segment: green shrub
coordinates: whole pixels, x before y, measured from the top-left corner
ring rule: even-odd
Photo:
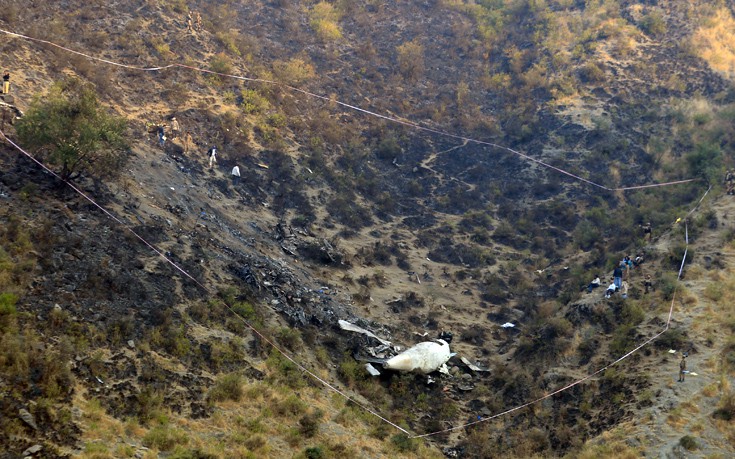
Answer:
[[[661,12],[654,10],[645,16],[641,21],[640,26],[643,31],[649,35],[656,37],[663,35],[666,31],[667,27],[664,16]]]
[[[13,323],[17,313],[16,307],[15,306],[18,300],[17,296],[11,293],[2,293],[0,296],[0,331],[5,331]]]
[[[49,163],[61,166],[60,174],[63,180],[73,179],[86,172],[98,177],[111,176],[118,173],[128,158],[127,147],[124,138],[126,127],[126,120],[106,113],[91,86],[78,79],[70,77],[53,86],[49,94],[35,98],[26,114],[17,123],[17,132],[22,144],[30,148],[36,153],[46,155]]]
[[[302,416],[302,417],[299,421],[299,432],[307,438],[311,438],[317,434],[319,429],[319,424],[324,414],[322,410],[316,409]]]
[[[274,413],[280,416],[294,416],[302,414],[306,411],[307,405],[299,397],[294,394],[292,394],[287,397],[275,405],[274,409]]]
[[[144,446],[151,448],[156,448],[162,451],[167,451],[171,450],[178,445],[186,445],[188,441],[188,437],[186,433],[180,430],[172,428],[168,426],[156,426],[145,435],[142,442]]]
[[[697,450],[698,446],[696,440],[694,437],[688,435],[684,435],[686,436],[681,437],[679,443],[680,446],[689,451]]]
[[[324,459],[327,457],[322,447],[318,446],[314,446],[316,447],[311,447],[307,448],[304,452],[304,457],[307,459]]]
[[[278,330],[277,335],[278,342],[291,351],[295,351],[298,349],[301,342],[300,336],[300,332],[295,328],[291,328],[283,327]]]
[[[266,361],[266,366],[272,370],[272,373],[268,376],[272,380],[284,384],[293,389],[302,388],[305,384],[305,380],[302,371],[291,361],[286,358],[279,352],[273,349]]]
[[[662,294],[664,299],[668,301],[672,300],[675,293],[677,289],[677,279],[672,275],[668,274],[661,277],[659,285],[659,289]]]
[[[418,443],[415,439],[411,439],[407,434],[402,433],[394,435],[391,439],[391,444],[400,452],[404,453],[411,452],[415,452],[418,447]]]
[[[685,332],[681,329],[677,328],[671,328],[662,334],[655,342],[656,347],[663,349],[672,349],[676,350],[681,349],[684,344],[686,340]]]
[[[209,390],[208,399],[212,402],[218,402],[228,400],[238,401],[242,398],[243,392],[243,388],[242,386],[244,382],[242,375],[235,373],[231,373],[219,378],[213,387]]]
[[[718,408],[713,412],[712,416],[717,419],[721,419],[727,421],[731,421],[735,420],[735,394],[731,391],[724,395],[720,401]]]
[[[232,62],[228,56],[223,53],[219,53],[211,58],[209,67],[211,71],[221,74],[231,74],[233,70]],[[222,82],[224,77],[217,75],[210,74],[211,80],[218,84]]]
[[[617,357],[621,356],[633,348],[635,343],[636,330],[635,326],[628,324],[623,324],[616,329],[613,335],[610,345],[610,350],[613,356]]]

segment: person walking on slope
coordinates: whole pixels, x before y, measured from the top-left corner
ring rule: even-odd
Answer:
[[[216,146],[212,146],[208,151],[209,163],[209,169],[212,169],[213,165],[217,163],[216,155],[217,153]]]
[[[644,281],[644,289],[645,289],[644,293],[646,294],[650,291],[649,290],[653,291],[655,290],[653,284],[650,274],[646,274]]]
[[[234,166],[231,173],[232,177],[232,181],[233,185],[237,185],[239,182],[241,176],[239,166],[235,165],[237,166]]]
[[[9,79],[10,81],[10,76],[9,71],[6,70],[3,75],[3,80],[2,93],[5,94],[9,94],[9,90],[10,84]]]
[[[685,352],[683,355],[682,353],[682,358],[679,365],[679,377],[678,382],[684,382],[685,380],[686,368],[686,359],[687,355]]]
[[[187,155],[193,143],[193,140],[191,134],[187,131],[184,138],[184,153]]]
[[[157,130],[158,137],[161,148],[164,148],[165,141],[166,139],[164,125],[160,124],[162,125],[158,125]]]
[[[172,138],[177,138],[179,134],[180,130],[180,127],[178,121],[175,116],[171,118],[171,132]]]
[[[643,229],[644,237],[645,241],[650,243],[652,239],[652,226],[650,222],[647,222],[644,226],[643,224]]]

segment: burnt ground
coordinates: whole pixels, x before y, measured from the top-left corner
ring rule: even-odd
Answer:
[[[132,160],[119,181],[99,188],[84,181],[83,187],[207,288],[202,289],[84,201],[51,183],[49,178],[8,148],[1,174],[8,227],[19,222],[34,235],[33,267],[21,277],[28,282],[18,308],[39,320],[37,330],[49,323],[74,332],[74,349],[54,345],[45,350],[63,352],[81,385],[75,394],[102,394],[106,409],[115,416],[146,415],[154,397],[145,388],[168,394],[160,403],[185,416],[207,418],[211,413],[203,399],[216,374],[245,367],[251,382],[262,376],[255,369],[267,353],[266,347],[216,303],[218,296],[255,303],[258,323],[269,330],[293,326],[313,347],[326,346],[334,366],[366,343],[335,328],[336,318],[353,320],[405,346],[447,329],[455,334],[454,350],[493,371],[477,375],[457,362],[452,376],[427,387],[424,377],[386,377],[367,387],[406,388],[384,409],[397,411],[418,434],[449,427],[523,403],[598,369],[660,328],[667,306],[662,292],[647,301],[637,284],[631,293],[646,315],[635,327],[620,328],[635,314],[624,302],[569,294],[586,268],[605,266],[605,257],[631,248],[632,234],[590,263],[591,254],[572,253],[574,228],[583,210],[606,203],[612,208],[628,205],[627,196],[598,196],[581,186],[565,183],[504,151],[371,126],[348,114],[315,115],[322,107],[275,90],[266,93],[296,122],[279,133],[284,144],[269,143],[251,120],[233,122],[222,93],[241,89],[178,70],[148,78],[130,72],[102,71],[86,62],[32,46],[5,46],[10,57],[27,65],[13,73],[23,105],[65,71],[88,77],[131,120]],[[513,116],[500,122],[510,146],[587,170],[593,179],[610,183],[611,156],[619,148],[626,152],[620,184],[639,183],[651,177],[639,171],[650,166],[640,122],[663,127],[649,109],[659,97],[685,97],[692,92],[728,98],[729,83],[668,42],[643,39],[628,59],[611,58],[604,47],[598,56],[607,80],[594,83],[568,105],[534,112],[531,138],[519,139],[520,123]],[[660,394],[649,368],[667,356],[654,347],[625,362],[620,370],[495,424],[438,437],[437,444],[471,456],[491,456],[512,450],[528,455],[572,450],[586,440],[634,419],[655,400],[640,393]],[[335,49],[310,41],[304,48],[290,36],[303,18],[291,7],[270,16],[263,6],[251,5],[257,60],[290,57],[306,47],[321,73],[343,77],[348,97],[373,100],[378,108],[401,113],[410,105],[419,119],[425,119],[431,108],[425,93],[452,107],[455,96],[448,80],[457,67],[479,76],[481,67],[462,68],[471,46],[452,48],[452,36],[471,35],[467,17],[452,16],[457,28],[438,35],[430,50],[422,84],[404,84],[388,63],[398,41],[370,40],[382,47],[335,59]],[[148,56],[149,63],[180,54],[205,63],[222,48],[211,31],[186,35],[177,16],[139,1],[146,34],[170,33],[172,54]],[[375,37],[411,38],[415,17],[424,17],[433,30],[443,24],[427,5],[368,7],[368,19],[352,25],[355,38],[378,25]],[[159,121],[174,112],[198,143],[187,157],[176,141],[161,152],[143,127],[143,121]],[[662,278],[676,266],[675,242],[647,249],[647,270]],[[40,408],[33,411],[53,433],[48,440],[73,448],[78,431],[60,434],[65,417]],[[121,26],[135,15],[131,11],[102,16],[95,27],[125,38]],[[4,399],[3,413],[14,415],[35,392],[29,387],[26,393]],[[349,68],[372,54],[379,58],[356,85]],[[203,152],[214,142],[221,146],[220,164],[208,172]],[[89,26],[69,39],[84,50],[98,37]],[[327,136],[325,152],[312,147],[309,131]],[[683,80],[683,89],[657,84],[674,73]],[[244,174],[240,184],[232,185],[228,171],[236,163]],[[482,91],[476,98],[491,101],[518,97]],[[364,149],[346,147],[353,136],[370,138]],[[644,59],[653,63],[650,76],[632,64]],[[691,347],[695,337],[680,333],[674,342]],[[222,352],[235,335],[243,339],[230,354]],[[676,439],[670,434],[649,437],[670,446]],[[363,387],[358,392],[373,403],[377,397]],[[332,369],[329,375],[347,385],[347,378]],[[312,357],[305,346],[296,354],[307,361]],[[499,327],[508,320],[519,325],[512,330]],[[423,395],[435,404],[411,403]],[[12,447],[20,452],[26,445],[16,438]],[[489,450],[479,450],[477,438],[487,442]],[[488,105],[483,116],[499,109]],[[539,108],[547,95],[539,91]]]
[[[315,225],[306,230],[281,223],[267,211],[278,195],[251,196],[246,183],[231,184],[226,156],[212,172],[203,168],[205,157],[184,157],[174,148],[165,153],[145,143],[134,150],[129,168],[118,184],[89,192],[137,233],[194,277],[201,287],[178,272],[118,224],[101,216],[97,209],[60,186],[21,156],[4,159],[3,198],[14,203],[5,212],[26,215],[34,229],[42,215],[48,253],[39,254],[35,275],[22,303],[40,319],[95,331],[100,351],[74,352],[72,370],[86,392],[101,398],[110,414],[121,417],[143,413],[146,391],[159,389],[168,393],[163,401],[174,412],[194,418],[212,415],[204,397],[219,371],[247,367],[250,378],[263,378],[255,363],[262,354],[251,333],[242,329],[251,358],[213,365],[207,338],[228,336],[194,325],[187,328],[186,341],[197,350],[183,357],[184,368],[168,360],[177,354],[176,342],[164,339],[158,352],[137,348],[135,342],[151,342],[149,330],[186,323],[183,314],[199,318],[191,309],[197,302],[217,299],[217,291],[230,286],[274,313],[265,313],[266,323],[289,325],[316,339],[315,344],[328,344],[335,360],[365,344],[335,327],[337,318],[354,321],[406,346],[446,329],[455,333],[454,351],[491,369],[489,374],[475,373],[453,360],[452,377],[439,376],[439,393],[419,377],[413,378],[415,394],[425,393],[457,408],[454,420],[436,423],[420,421],[422,408],[408,408],[418,419],[410,424],[420,433],[448,427],[480,415],[487,416],[524,402],[586,375],[615,358],[613,351],[607,350],[625,305],[620,299],[603,300],[599,290],[559,310],[576,328],[571,335],[535,322],[517,299],[491,292],[510,288],[501,277],[486,279],[478,290],[477,272],[433,260],[430,252],[399,220],[345,239],[335,230]],[[635,425],[642,411],[676,409],[676,397],[694,394],[717,377],[703,372],[686,385],[670,385],[674,363],[666,348],[653,344],[620,365],[619,372],[565,392],[551,401],[552,408],[584,420],[592,437],[617,425]],[[702,232],[693,242],[698,270],[727,269],[728,257],[716,247],[729,226],[730,203],[725,196],[712,205],[722,226]],[[647,248],[643,271],[631,274],[632,296],[641,298],[639,280],[645,271],[661,275],[670,270],[669,251],[682,234],[676,227]],[[655,296],[630,344],[660,331],[668,311],[665,300]],[[563,262],[526,275],[539,295],[551,294],[567,273]],[[534,346],[525,351],[523,337],[542,340],[584,341],[597,349],[586,355]],[[641,438],[641,444],[668,442],[673,449],[679,439],[653,416]],[[689,363],[695,368],[709,355],[697,338],[686,330],[679,346],[693,354]],[[594,392],[615,394],[620,405],[583,406]],[[465,444],[467,432],[458,431],[436,439],[440,445]],[[691,327],[691,317],[677,307],[672,328],[681,331]],[[512,426],[535,423],[526,411],[506,419]],[[499,264],[521,260],[517,253],[499,253]],[[539,352],[556,362],[551,367],[534,363]],[[709,336],[707,347],[716,350],[725,335]],[[693,292],[701,290],[707,274],[698,282],[684,284]],[[252,165],[244,175],[254,177],[266,170]],[[716,429],[706,429],[713,445],[719,441]],[[510,320],[521,328],[504,329],[499,326]],[[308,362],[311,353],[303,349],[296,354]],[[64,319],[52,319],[55,308],[64,312]],[[404,261],[401,265],[390,262],[397,252]],[[488,397],[483,386],[502,395]],[[568,439],[558,438],[552,441],[562,447]],[[640,393],[655,394],[641,402]],[[162,360],[155,356],[160,352],[170,356]],[[717,400],[703,399],[710,408]],[[456,451],[472,450],[467,444]],[[391,387],[391,377],[382,382]]]

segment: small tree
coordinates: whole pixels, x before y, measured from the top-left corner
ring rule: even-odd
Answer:
[[[44,97],[36,97],[26,115],[18,122],[17,131],[21,143],[52,164],[61,166],[60,176],[65,180],[72,180],[87,173],[97,178],[116,175],[127,159],[127,147],[124,137],[127,122],[122,118],[106,113],[100,105],[96,94],[91,86],[76,78],[70,77],[53,85],[48,95]]]

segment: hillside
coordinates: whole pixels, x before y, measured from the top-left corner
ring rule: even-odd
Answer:
[[[54,84],[71,77],[90,84],[105,110],[127,120],[125,165],[112,177],[92,168],[73,182],[121,222],[116,222],[5,142],[1,159],[0,302],[1,457],[15,457],[37,444],[33,457],[598,457],[691,455],[726,457],[733,453],[732,338],[732,201],[720,187],[724,169],[731,166],[733,96],[728,31],[733,12],[716,2],[493,2],[434,1],[420,2],[196,2],[143,0],[113,3],[68,1],[41,7],[10,1],[0,15],[0,28],[131,67],[112,66],[39,41],[2,34],[0,45],[12,66],[12,103],[27,115],[52,96]],[[338,328],[337,319],[352,321],[403,347],[452,332],[450,374],[414,375],[387,372],[373,379],[353,357],[376,342]],[[597,272],[605,284],[622,256],[639,252],[646,262],[631,273],[629,299],[582,292]],[[662,329],[674,299],[672,328],[628,359],[555,396],[488,421],[483,419],[530,402],[600,370]],[[675,280],[684,250],[683,226],[672,223],[694,207],[709,183],[716,185],[688,220],[691,240],[684,280]],[[170,123],[173,115],[195,142],[186,153],[183,134],[160,147],[150,123]],[[669,351],[688,352],[693,375],[682,385],[675,382],[678,358]],[[637,191],[618,189],[691,178],[696,182]],[[2,130],[15,143],[22,137],[21,118]],[[219,163],[208,169],[205,151],[216,144]],[[641,280],[650,273],[659,288],[644,295]],[[645,243],[640,225],[653,222],[655,241]],[[60,170],[46,149],[31,152]],[[201,26],[187,24],[187,12],[202,14]],[[349,402],[315,377],[327,381],[360,405]],[[237,164],[243,177],[234,182],[229,171]],[[490,370],[472,370],[459,356]],[[136,69],[178,64],[159,71]]]

